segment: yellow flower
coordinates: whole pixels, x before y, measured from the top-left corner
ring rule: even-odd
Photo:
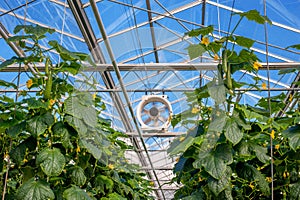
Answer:
[[[257,170],[260,171],[261,169],[261,167],[257,167]]]
[[[4,160],[7,162],[9,162],[10,158],[9,154],[7,152],[4,156]]]
[[[265,143],[264,142],[263,147],[267,147],[267,144]]]
[[[186,138],[183,136],[181,136],[179,139],[180,143],[181,142]]]
[[[254,189],[255,186],[251,184],[253,183],[251,182],[250,181],[249,187],[252,189]]]
[[[267,85],[264,81],[262,84],[262,89],[267,89]]]
[[[27,163],[28,161],[25,157],[23,160],[23,163]]]
[[[95,92],[93,95],[93,99],[95,100],[97,96],[97,94]]]
[[[111,171],[112,170],[114,169],[114,165],[113,164],[109,164],[108,167]]]
[[[33,83],[32,79],[30,79],[26,82],[26,86],[29,90],[33,84]]]
[[[268,182],[272,182],[272,178],[270,177],[266,177],[266,181]]]
[[[193,107],[192,109],[192,113],[195,114],[199,112],[201,110],[197,107]]]
[[[276,146],[275,144],[275,148],[277,151],[280,147],[280,145],[278,143]]]
[[[283,178],[285,179],[287,175],[286,176],[286,172],[283,173]]]
[[[215,54],[214,56],[214,60],[217,61],[219,60],[219,58],[218,54]]]
[[[208,37],[203,37],[201,40],[201,44],[203,44],[207,46],[210,42]]]
[[[51,99],[49,101],[49,108],[51,108],[55,102],[55,100]]]
[[[153,186],[154,186],[154,182],[152,181],[150,181],[150,185]]]
[[[77,146],[76,151],[78,154],[81,150],[80,149],[80,146]]]
[[[256,71],[257,70],[261,67],[263,66],[258,62],[256,62],[258,61],[254,62],[253,67]]]
[[[289,96],[289,101],[291,102],[293,98],[293,95],[291,93]]]
[[[179,157],[178,156],[175,160],[177,163],[179,161]]]
[[[273,129],[270,134],[271,138],[274,139],[275,137],[275,131]]]

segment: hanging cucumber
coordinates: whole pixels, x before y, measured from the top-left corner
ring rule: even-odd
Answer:
[[[222,62],[223,70],[226,75],[226,84],[229,90],[233,89],[232,88],[231,70],[230,65],[228,65],[228,61],[227,50],[223,50],[222,57]]]
[[[219,73],[218,72],[219,78],[221,81],[223,78],[224,73],[223,72],[222,67],[223,69],[222,64],[218,64],[217,68]]]
[[[45,67],[46,81],[46,85],[44,95],[44,99],[47,100],[51,99],[52,82],[52,72],[50,68],[49,70],[50,66],[50,62],[51,62],[49,58],[47,58],[45,63]]]
[[[233,85],[232,87],[231,71],[231,68],[229,64],[228,66],[226,76],[227,86],[229,90],[232,90]]]
[[[222,55],[222,64],[224,73],[227,73],[227,50],[225,50],[227,49],[223,50]]]

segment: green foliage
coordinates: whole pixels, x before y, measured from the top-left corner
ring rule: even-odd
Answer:
[[[293,48],[299,50],[300,50],[300,44],[295,44],[297,45],[292,45],[285,48]]]
[[[173,142],[168,150],[168,153],[170,153],[170,155],[175,155],[179,153],[182,153],[188,149],[194,142],[194,138],[192,137],[188,137],[186,138],[182,141],[180,141],[180,139],[177,140]]]
[[[65,158],[63,154],[61,153],[59,149],[55,148],[52,149],[48,148],[44,148],[38,155],[36,161],[37,165],[41,165],[40,166],[42,170],[48,177],[55,176],[59,176],[64,168],[65,164]]]
[[[244,87],[261,89],[258,85],[260,78],[253,77],[254,84],[239,83],[233,79],[233,75],[236,71],[243,70],[256,74],[259,67],[258,58],[250,48],[254,45],[254,40],[241,36],[235,36],[233,33],[244,18],[259,24],[272,23],[266,16],[262,16],[254,9],[244,13],[235,13],[240,18],[230,35],[217,40],[214,36],[212,26],[191,31],[187,34],[192,37],[201,35],[202,38],[211,38],[212,42],[203,41],[199,44],[194,44],[187,48],[191,59],[206,55],[218,61],[216,76],[208,83],[192,92],[186,94],[190,109],[184,111],[173,117],[172,126],[183,125],[189,127],[201,127],[199,133],[193,129],[188,131],[186,136],[175,139],[168,150],[169,155],[179,157],[173,171],[175,175],[173,182],[183,185],[175,193],[175,199],[271,199],[271,184],[273,180],[273,193],[276,199],[299,199],[300,164],[300,111],[298,105],[285,111],[288,102],[285,93],[274,96],[261,98],[255,106],[243,105],[238,100],[245,94],[235,89]],[[299,69],[279,71],[280,74],[291,73]],[[227,42],[232,42],[231,50],[227,49]],[[298,45],[293,45],[287,48],[298,48]],[[294,100],[298,101],[299,96],[294,96]],[[270,171],[273,166],[273,179]],[[238,44],[239,53],[235,50]],[[277,114],[283,112],[282,116]],[[273,153],[271,158],[271,148]],[[291,96],[288,101],[291,101]]]
[[[35,95],[24,93],[18,102],[4,95],[0,97],[0,156],[5,159],[0,161],[1,173],[0,189],[6,193],[5,199],[26,199],[30,200],[65,199],[152,199],[150,195],[152,190],[150,182],[143,178],[145,175],[139,173],[139,168],[127,161],[124,154],[129,147],[121,138],[126,136],[111,128],[110,123],[98,116],[105,107],[100,96],[80,91],[68,82],[70,73],[76,75],[83,66],[83,61],[92,62],[91,58],[86,54],[69,51],[55,41],[48,42],[52,49],[43,50],[39,43],[40,39],[45,38],[47,34],[53,33],[52,29],[28,25],[15,27],[15,33],[23,31],[26,35],[13,37],[8,40],[18,42],[24,51],[28,52],[28,56],[24,58],[14,57],[1,64],[0,70],[14,63],[25,65],[29,63],[33,66],[43,61],[45,65],[45,72],[39,72],[32,74],[26,85],[39,91]],[[50,50],[56,51],[62,59],[62,63],[54,63],[46,53]],[[0,80],[0,86],[16,88],[14,84]],[[4,191],[3,183],[7,182],[7,187]],[[4,178],[8,169],[8,179]],[[26,44],[25,39],[33,42]],[[66,72],[63,77],[61,72]],[[94,85],[89,83],[88,87]]]
[[[202,56],[203,53],[207,51],[206,50],[205,48],[202,44],[198,44],[196,45],[193,44],[191,45],[187,48],[188,52],[189,55],[191,59],[198,58],[196,57]]]
[[[241,16],[241,17],[245,17],[249,20],[254,21],[259,24],[264,24],[266,22],[270,24],[272,24],[271,20],[266,16],[259,15],[261,14],[256,10],[249,10],[251,11],[240,13],[235,13],[237,14]]]
[[[300,195],[300,182],[292,184],[290,186],[290,192],[291,190],[290,195],[290,199],[299,199]]]
[[[235,42],[239,45],[243,47],[245,47],[249,49],[251,47],[252,47],[255,41],[249,38],[244,37],[240,36],[235,36]]]
[[[27,181],[19,188],[17,193],[16,195],[16,199],[23,200],[44,200],[55,199],[55,196],[49,185],[45,182],[41,181],[37,181],[33,179],[35,178],[31,178],[31,179]]]
[[[54,116],[48,112],[47,113],[40,115],[35,116],[28,120],[27,125],[27,131],[33,135],[35,137],[37,137],[44,133],[54,122]]]
[[[81,189],[77,186],[72,186],[72,187],[64,191],[63,196],[66,200],[92,200],[92,199],[85,191]]]
[[[101,193],[105,194],[105,191],[109,191],[112,192],[114,184],[113,180],[112,180],[108,177],[104,175],[98,175],[95,180],[95,185],[98,191]]]
[[[15,89],[18,87],[13,83],[7,82],[3,80],[0,80],[0,86],[9,87],[11,87]]]
[[[207,85],[210,97],[214,99],[213,100],[217,103],[215,104],[220,104],[224,102],[226,99],[226,90],[224,84],[216,83],[216,80],[212,80],[214,81],[208,83]]]
[[[300,127],[298,124],[282,132],[283,137],[287,138],[289,141],[289,145],[295,152],[300,146]]]
[[[222,176],[223,177],[227,167],[227,164],[231,164],[233,161],[231,150],[231,149],[232,148],[225,144],[220,144],[222,145],[218,145],[215,151],[212,151],[208,153],[204,153],[200,152],[198,156],[198,158],[193,164],[194,168],[199,168],[204,167],[205,170],[214,178],[219,180]]]
[[[243,137],[243,134],[238,126],[238,125],[235,120],[236,119],[228,119],[225,126],[225,136],[229,141],[235,145],[239,143]]]
[[[231,187],[230,182],[231,184],[231,168],[229,167],[228,166],[225,172],[220,179],[215,179],[211,177],[208,180],[208,188],[212,191],[215,196],[217,196],[224,190],[229,186],[230,187]]]
[[[0,64],[0,71],[5,68],[8,67],[8,66],[13,64],[17,62],[20,63],[24,60],[21,58],[16,57],[12,57],[12,58],[6,60]]]
[[[201,35],[207,35],[212,33],[214,28],[212,27],[214,26],[209,25],[211,26],[204,27],[197,29],[191,31],[187,33],[186,34],[191,37],[195,37]]]
[[[51,34],[55,32],[55,30],[53,29],[43,27],[36,25],[37,26],[29,25],[17,25],[14,29],[14,33],[16,34],[20,32],[22,29],[27,34],[33,35],[36,39],[44,38],[46,33],[50,33]],[[15,41],[19,41],[19,38],[18,40]]]
[[[81,167],[77,166],[75,166],[72,170],[71,178],[74,184],[80,186],[84,185],[86,181],[87,178],[86,177],[84,171]]]

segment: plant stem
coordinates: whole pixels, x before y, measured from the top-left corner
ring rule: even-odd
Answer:
[[[232,36],[235,31],[239,25],[242,20],[244,16],[242,16],[242,18],[241,16],[239,20],[233,29],[229,37]]]
[[[45,67],[45,72],[47,80],[46,81],[46,86],[45,90],[44,97],[45,100],[49,100],[51,97],[52,81],[52,76],[51,69],[49,69],[50,63],[50,59],[48,58],[46,58]]]
[[[3,186],[2,200],[5,200],[5,196],[6,192],[7,184],[8,177],[10,165],[11,161],[10,163],[10,158],[8,158],[7,170],[5,174],[4,187]],[[12,139],[10,139],[9,153],[11,151],[12,143]]]

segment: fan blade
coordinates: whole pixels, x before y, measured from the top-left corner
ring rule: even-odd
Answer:
[[[164,104],[162,105],[164,106],[160,106],[159,109],[160,112],[167,112],[165,111],[169,112],[168,106]]]
[[[158,122],[157,118],[155,118],[154,123],[154,127],[158,127],[159,125],[159,120]]]
[[[150,121],[151,123],[151,118],[149,117],[148,119],[144,121],[145,124],[149,124]]]
[[[158,120],[164,123],[167,121],[167,118],[161,117],[162,116],[158,117]]]
[[[147,113],[143,112],[142,111],[141,116],[149,115]]]
[[[149,110],[148,110],[144,108],[143,107],[142,114],[145,113],[145,114],[149,115]]]

